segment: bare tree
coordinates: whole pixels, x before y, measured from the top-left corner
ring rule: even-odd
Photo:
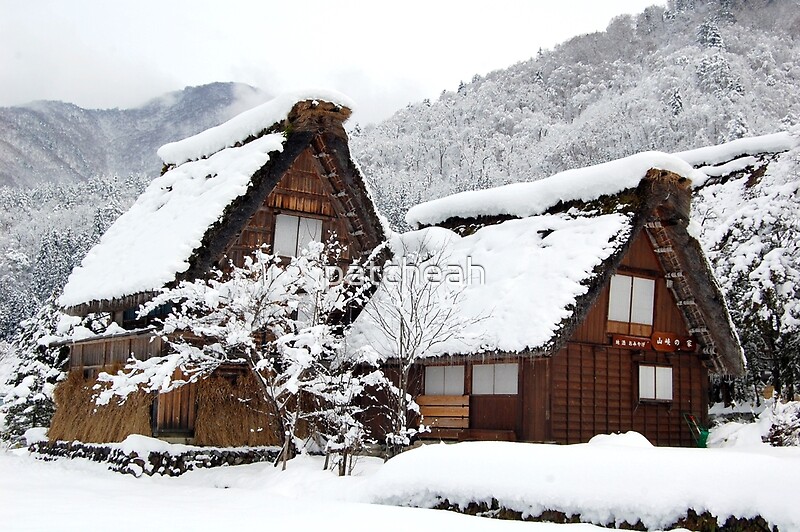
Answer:
[[[441,249],[424,240],[410,245],[403,243],[401,249],[395,251],[395,257],[384,265],[381,285],[364,309],[367,319],[361,326],[370,348],[379,351],[387,368],[391,368],[393,385],[389,391],[386,404],[382,405],[387,420],[386,441],[387,458],[397,454],[418,434],[426,430],[413,396],[419,385],[414,368],[426,357],[446,354],[455,345],[461,344],[471,326],[484,319],[465,312],[461,305],[465,288],[472,281],[460,265],[448,264],[448,255]]]

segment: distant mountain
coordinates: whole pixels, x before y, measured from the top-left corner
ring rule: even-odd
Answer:
[[[443,92],[438,100],[410,105],[384,122],[356,134],[351,146],[376,194],[379,206],[396,227],[403,227],[403,214],[414,204],[456,192],[538,179],[563,170],[595,164],[647,150],[678,151],[786,129],[800,120],[800,3],[796,0],[671,0],[666,7],[654,6],[635,16],[623,15],[614,19],[605,31],[574,38],[531,59],[462,84],[457,92]]]
[[[157,148],[163,144],[186,137],[218,124],[247,109],[270,98],[269,94],[244,84],[232,83],[215,83],[196,87],[189,87],[155,99],[139,107],[130,109],[86,109],[67,103],[52,101],[38,101],[22,106],[0,108],[0,185],[31,187],[43,183],[64,183],[87,180],[100,175],[127,175],[145,173],[154,176],[160,172],[161,164],[156,154]]]

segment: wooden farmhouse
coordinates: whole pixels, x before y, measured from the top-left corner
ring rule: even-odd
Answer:
[[[585,442],[597,434],[634,430],[658,445],[689,446],[696,444],[684,416],[706,420],[710,374],[737,375],[743,371],[743,355],[722,295],[699,244],[690,231],[691,166],[673,155],[647,153],[593,167],[570,171],[540,181],[458,194],[411,208],[406,221],[422,229],[404,234],[394,245],[395,256],[406,253],[463,273],[466,285],[456,285],[449,295],[438,293],[442,305],[455,304],[457,311],[439,339],[412,370],[412,390],[433,438],[462,439],[493,439],[569,443]],[[390,359],[397,356],[397,344],[387,337],[369,313],[359,315],[354,340],[383,352]],[[389,302],[392,287],[383,285],[374,297]]]
[[[214,266],[224,267],[230,259],[237,263],[263,244],[269,244],[276,255],[293,256],[310,241],[325,241],[334,233],[346,247],[342,261],[360,258],[385,239],[384,231],[358,167],[352,162],[343,123],[351,113],[347,98],[337,94],[314,93],[277,98],[196,136],[163,147],[158,151],[165,164],[163,174],[154,180],[132,207],[115,222],[70,277],[59,303],[71,314],[80,316],[100,312],[110,313],[115,324],[106,334],[65,344],[70,351],[70,377],[56,389],[57,410],[49,435],[51,439],[97,442],[119,441],[133,433],[192,442],[201,445],[260,445],[276,443],[261,405],[243,403],[257,396],[255,378],[245,368],[221,368],[211,377],[164,394],[133,394],[123,405],[95,406],[92,401],[92,386],[99,371],[111,371],[124,365],[131,354],[141,360],[164,354],[167,347],[149,326],[154,316],[138,320],[137,308],[163,287],[204,276]]]

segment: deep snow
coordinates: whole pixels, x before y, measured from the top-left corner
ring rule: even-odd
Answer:
[[[265,463],[190,472],[178,478],[152,477],[135,478],[107,471],[103,465],[80,460],[37,461],[24,450],[0,452],[0,495],[3,530],[77,530],[98,529],[133,530],[169,526],[198,530],[248,528],[267,521],[273,527],[344,530],[478,530],[577,531],[602,530],[592,525],[561,525],[512,522],[459,515],[451,512],[395,507],[401,505],[433,506],[442,496],[457,504],[496,498],[505,507],[536,514],[545,507],[576,513],[600,523],[642,520],[653,528],[669,525],[688,509],[745,517],[759,514],[783,530],[800,530],[800,510],[790,487],[800,478],[800,448],[776,448],[745,440],[731,447],[711,449],[654,448],[640,434],[630,434],[598,436],[588,444],[557,445],[491,442],[428,445],[403,453],[385,464],[378,458],[360,458],[354,476],[341,478],[322,470],[322,458],[303,456],[291,461],[285,473]],[[132,444],[139,449],[148,448],[148,439],[141,437]]]

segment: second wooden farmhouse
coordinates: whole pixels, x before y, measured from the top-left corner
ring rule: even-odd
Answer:
[[[458,194],[411,208],[406,219],[410,225],[422,228],[396,237],[392,246],[396,259],[409,254],[417,265],[435,264],[444,270],[463,274],[465,285],[442,283],[429,298],[452,310],[438,339],[428,338],[426,348],[411,371],[411,389],[434,438],[497,439],[570,443],[585,442],[596,434],[635,430],[655,444],[689,446],[695,443],[685,417],[707,418],[709,375],[739,375],[743,370],[743,355],[722,295],[700,246],[692,234],[690,218],[691,179],[705,177],[677,157],[651,152],[588,168],[565,172],[544,180]],[[371,311],[358,318],[353,343],[372,346],[390,360],[398,360],[396,336],[389,339]],[[386,279],[371,305],[393,305],[391,279]],[[414,299],[412,284],[406,279],[406,301]]]

